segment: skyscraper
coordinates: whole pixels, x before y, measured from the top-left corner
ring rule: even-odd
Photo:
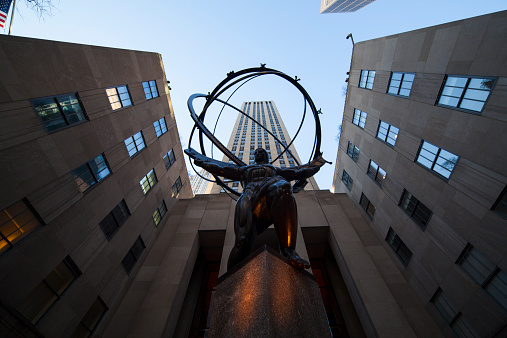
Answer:
[[[321,0],[320,13],[343,13],[354,12],[375,1],[376,0]]]
[[[238,115],[227,146],[237,157],[247,164],[251,164],[255,163],[253,154],[256,148],[264,148],[268,153],[269,161],[277,159],[272,165],[282,168],[293,167],[297,166],[295,159],[302,164],[300,159],[293,144],[289,146],[289,151],[283,153],[283,147],[291,143],[291,139],[286,129],[282,119],[273,101],[254,101],[250,102],[244,102],[241,107],[242,111],[268,130],[279,139],[279,143],[260,126],[242,114]],[[318,185],[313,177],[307,180],[309,182],[305,188],[307,190],[318,190]],[[227,182],[232,189],[241,192],[242,188],[239,182]],[[210,193],[218,193],[222,189],[215,183]],[[228,158],[224,157],[222,161],[228,161]]]
[[[200,176],[196,174],[194,175],[190,175],[189,177],[192,190],[192,191],[194,195],[201,194],[205,194],[210,193],[212,183],[202,178],[213,179],[212,175],[203,169],[202,168],[199,172]]]
[[[507,151],[507,55],[504,42],[507,38],[507,11],[491,14],[358,43],[354,47],[334,181],[334,192],[346,192],[363,210],[363,215],[396,262],[445,333],[461,336],[504,336],[507,313]]]

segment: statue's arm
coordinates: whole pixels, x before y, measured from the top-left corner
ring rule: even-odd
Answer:
[[[319,171],[322,166],[326,163],[331,163],[327,161],[320,155],[310,162],[306,164],[294,167],[286,168],[277,168],[278,174],[289,181],[294,180],[303,180],[307,178],[311,177]]]
[[[215,160],[202,155],[191,148],[185,150],[185,152],[190,158],[194,159],[194,164],[204,169],[210,173],[219,176],[227,178],[236,181],[240,181],[241,177],[242,168],[234,164],[227,163]]]

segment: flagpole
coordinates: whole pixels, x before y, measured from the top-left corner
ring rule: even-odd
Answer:
[[[11,15],[11,19],[9,29],[8,35],[11,35],[12,28],[13,22],[14,12],[15,8],[16,0],[13,0],[13,3]]]

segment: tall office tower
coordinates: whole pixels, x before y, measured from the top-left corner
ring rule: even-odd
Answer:
[[[212,185],[212,183],[202,178],[213,179],[212,175],[203,169],[202,168],[199,172],[200,176],[196,174],[195,175],[191,175],[189,176],[191,188],[194,195],[201,194],[206,194],[210,193]]]
[[[343,13],[354,12],[375,1],[376,0],[321,0],[320,13]]]
[[[82,45],[2,35],[0,39],[1,62],[0,115],[0,287],[0,336],[36,336],[57,337],[86,336],[103,328],[102,322],[115,311],[161,231],[169,227],[167,221],[179,198],[192,196],[162,62],[160,54]]]
[[[286,152],[282,154],[283,150],[283,145],[287,146],[291,141],[282,119],[273,101],[257,101],[255,102],[244,102],[241,107],[242,111],[256,121],[261,125],[271,131],[280,141],[279,143],[261,127],[242,114],[238,114],[237,118],[228,143],[227,148],[233,152],[237,157],[247,164],[255,164],[254,153],[255,149],[262,147],[267,151],[270,163],[274,159],[281,156],[272,164],[277,167],[284,168],[297,166],[294,157],[301,164],[303,164],[300,159],[293,144],[289,146],[290,153]],[[313,177],[309,179],[305,190],[319,190],[318,185]],[[240,182],[230,182],[227,184],[237,191],[241,192],[242,188]],[[210,193],[218,193],[224,189],[214,183]],[[224,156],[223,161],[228,161],[228,158]]]
[[[448,336],[506,336],[507,297],[507,53],[505,48],[507,37],[507,11],[495,13],[354,44],[342,129],[333,184],[335,192],[345,192],[364,210],[362,214],[395,261],[397,265],[442,329]],[[396,290],[396,281],[389,281],[388,288]]]

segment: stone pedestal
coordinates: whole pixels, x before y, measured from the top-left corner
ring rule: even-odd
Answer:
[[[233,269],[220,277],[213,301],[209,337],[331,337],[326,315],[319,288],[312,274],[306,271],[298,271],[288,264],[283,256],[269,247],[264,247],[254,253]]]

